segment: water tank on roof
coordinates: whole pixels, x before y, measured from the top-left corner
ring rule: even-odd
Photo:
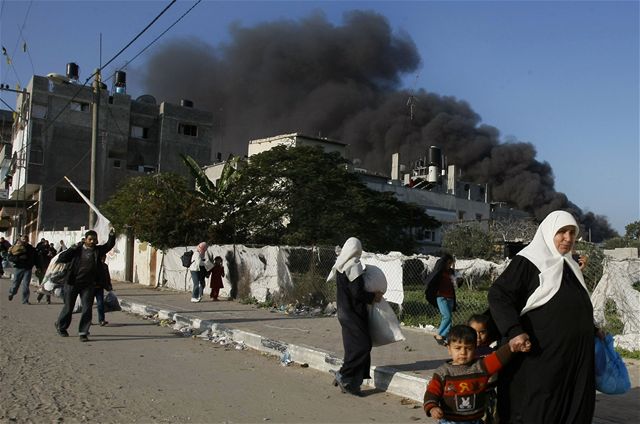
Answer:
[[[440,170],[442,167],[442,156],[441,149],[435,146],[431,146],[428,151],[428,169],[427,182],[436,183],[440,174]]]
[[[69,79],[74,80],[78,80],[79,76],[79,67],[76,63],[72,62],[66,65],[66,75]]]
[[[186,99],[181,99],[180,104],[182,107],[186,107],[193,108],[194,106],[194,105],[193,101]]]
[[[122,94],[126,94],[126,73],[123,71],[116,71],[115,74],[115,89],[116,93]]]
[[[145,94],[140,96],[136,99],[137,102],[149,104],[153,104],[153,105],[157,104],[155,97],[149,94]]]

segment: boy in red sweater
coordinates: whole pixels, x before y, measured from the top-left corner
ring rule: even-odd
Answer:
[[[448,349],[451,359],[436,370],[426,389],[423,407],[427,415],[439,420],[439,424],[457,423],[482,424],[482,418],[485,412],[488,396],[487,392],[489,377],[498,372],[511,357],[512,352],[508,344],[503,345],[497,351],[479,359],[475,355],[477,340],[477,332],[468,325],[456,325],[450,330]]]

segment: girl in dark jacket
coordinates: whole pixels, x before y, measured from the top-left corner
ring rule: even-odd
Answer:
[[[439,345],[447,346],[447,337],[452,325],[452,314],[456,307],[456,302],[454,280],[455,270],[454,272],[455,258],[446,252],[437,262],[432,273],[427,276],[425,293],[427,301],[435,307],[439,309],[442,319],[437,333],[434,337]]]

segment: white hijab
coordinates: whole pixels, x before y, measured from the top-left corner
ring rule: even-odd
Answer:
[[[354,237],[351,237],[345,242],[327,279],[328,281],[334,278],[337,272],[345,273],[349,281],[352,281],[364,273],[364,265],[359,261],[362,254],[362,246],[360,240]]]
[[[567,263],[583,287],[587,290],[582,272],[570,252],[563,255],[557,249],[554,243],[554,237],[560,228],[570,225],[576,226],[576,237],[580,228],[574,218],[570,213],[563,211],[553,211],[540,224],[531,243],[517,254],[526,258],[536,266],[540,272],[539,277],[540,285],[529,297],[520,315],[546,304],[556,294],[560,287],[563,273],[563,267],[565,262]]]

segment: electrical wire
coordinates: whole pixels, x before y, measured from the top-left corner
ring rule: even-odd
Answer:
[[[16,111],[7,103],[1,98],[0,97],[0,101],[5,105],[13,112],[15,113]]]
[[[126,67],[143,53],[171,29],[198,5],[202,0],[198,0],[195,4],[184,13],[172,24],[168,27],[146,46],[133,57],[127,61],[124,65],[116,70],[120,71],[126,68]],[[104,81],[108,81],[114,77],[115,73],[114,73]]]
[[[19,34],[24,44],[22,45],[24,46],[23,51],[26,53],[30,63],[32,70],[32,74],[35,75],[35,69],[34,64],[32,58],[30,54],[30,49],[27,48],[27,42],[23,35],[22,28],[19,27]]]
[[[101,72],[101,69],[107,66],[114,60],[136,40],[154,23],[178,0],[172,0],[170,4],[165,7],[155,18],[124,47],[105,64],[102,68],[98,68],[95,72],[88,77],[71,98],[52,120],[48,122],[43,131],[44,132],[53,124],[80,93],[90,80],[99,72]]]
[[[155,18],[133,39],[114,56],[105,64],[101,67],[103,68],[108,66],[112,62],[134,42],[164,14],[177,0],[172,0],[170,4],[166,6],[160,14]]]

